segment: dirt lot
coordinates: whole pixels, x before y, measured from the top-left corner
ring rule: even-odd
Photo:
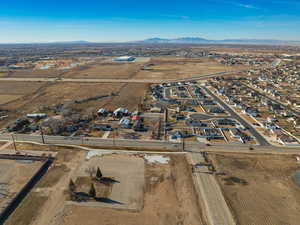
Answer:
[[[41,164],[41,162],[33,162],[27,163],[19,161],[13,160],[7,160],[2,159],[0,160],[1,174],[1,183],[7,183],[9,187],[9,192],[18,192],[38,169],[40,168]]]
[[[48,200],[41,199],[41,209],[34,216],[33,220],[30,224],[39,224],[82,225],[82,224],[89,225],[99,224],[108,225],[114,224],[115,225],[138,225],[143,224],[148,225],[152,224],[159,225],[179,224],[194,225],[203,224],[200,207],[195,199],[197,199],[190,173],[188,164],[183,156],[170,156],[172,161],[168,164],[146,164],[145,169],[145,180],[143,208],[137,211],[118,210],[114,209],[94,207],[86,207],[66,204],[61,201],[64,190],[61,185],[65,183],[66,187],[69,179],[66,177],[74,176],[77,172],[82,161],[78,161],[79,154],[75,157],[71,155],[70,163],[73,162],[72,170],[66,175],[58,181],[58,183],[49,189],[39,189],[33,192],[34,195],[29,196],[24,204],[32,199],[37,197],[37,193],[44,193],[44,197],[49,195]],[[18,212],[22,211],[26,212],[26,208],[19,208]],[[28,222],[25,223],[14,223],[17,224],[29,224]],[[127,171],[124,164],[124,172]],[[127,156],[120,156],[121,158]],[[73,163],[77,161],[76,165]],[[124,189],[121,194],[125,191]]]
[[[19,161],[11,160],[0,159],[0,188],[1,186],[0,195],[0,208],[4,207],[23,187],[29,180],[38,170],[41,167],[42,163],[40,162],[30,162],[28,163]]]
[[[214,154],[209,157],[211,157],[218,171],[226,172],[226,176],[219,176],[218,179],[224,193],[226,200],[233,212],[238,224],[243,225],[295,225],[299,224],[300,214],[299,216],[300,204],[300,199],[299,188],[293,181],[291,177],[294,172],[300,169],[300,165],[296,161],[295,157],[266,155],[243,155],[243,156],[232,154],[230,155]]]
[[[84,151],[76,149],[69,148],[53,147],[50,151],[58,151],[57,158],[53,165],[51,166],[49,170],[38,183],[31,191],[26,197],[5,224],[12,225],[25,225],[34,224],[38,225],[43,224],[49,224],[49,221],[52,220],[56,212],[63,206],[64,202],[64,191],[69,181],[73,171],[77,169],[79,164],[84,158]],[[45,217],[38,217],[39,213],[45,215]],[[42,150],[48,150],[46,147]],[[51,214],[51,217],[47,216]]]
[[[79,177],[80,178],[89,177],[87,171],[94,168],[95,170],[99,167],[101,169],[103,176],[114,180],[111,192],[108,196],[98,196],[99,193],[97,193],[97,197],[106,197],[111,200],[117,204],[113,204],[102,202],[94,202],[78,203],[82,206],[116,208],[121,209],[136,210],[140,210],[143,206],[144,172],[144,162],[143,158],[134,156],[122,155],[105,155],[101,157],[96,156],[84,162],[78,170],[76,176],[72,178],[77,181]]]

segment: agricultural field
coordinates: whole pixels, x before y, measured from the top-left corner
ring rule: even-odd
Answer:
[[[268,155],[253,155],[221,154],[211,154],[210,156],[215,166],[217,171],[226,174],[217,177],[219,183],[223,191],[226,200],[235,217],[237,224],[244,225],[281,225],[286,224],[291,225],[295,225],[299,224],[300,197],[299,192],[299,187],[294,181],[295,172],[300,170],[300,165],[296,162],[296,158],[292,156]]]

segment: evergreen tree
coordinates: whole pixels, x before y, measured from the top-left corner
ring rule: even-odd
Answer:
[[[99,167],[97,169],[96,175],[96,179],[100,180],[102,177],[103,176],[101,171]]]
[[[70,179],[69,186],[69,190],[71,193],[75,192],[76,188],[75,184],[72,179]]]
[[[93,183],[92,182],[90,188],[89,192],[89,196],[94,198],[95,196],[96,198],[96,191]]]

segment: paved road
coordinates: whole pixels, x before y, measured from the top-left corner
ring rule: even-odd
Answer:
[[[52,144],[75,145],[79,145],[111,147],[115,146],[116,147],[136,147],[153,148],[154,151],[156,148],[163,149],[182,150],[182,143],[176,143],[167,141],[145,140],[139,140],[119,139],[115,139],[109,138],[105,139],[101,138],[73,137],[57,136],[46,136],[45,134],[44,139],[46,144]],[[15,141],[24,142],[33,142],[42,143],[43,141],[41,136],[39,135],[15,134],[14,137]],[[8,134],[0,134],[0,140],[12,141],[12,136]]]
[[[237,120],[245,127],[248,127],[249,129],[249,130],[256,139],[260,145],[265,146],[269,146],[270,144],[254,127],[239,115],[230,107],[222,100],[214,94],[207,88],[205,87],[201,87],[205,90],[213,97],[215,101],[216,101],[226,110]]]
[[[206,213],[204,214],[207,218],[209,224],[214,225],[234,225],[236,224],[229,208],[225,200],[222,192],[219,185],[215,179],[214,175],[210,174],[208,169],[205,165],[200,167],[193,173],[193,177],[195,180],[196,188],[200,195],[200,201],[198,202],[203,202],[204,209]],[[205,162],[202,154],[196,153],[192,153],[194,154],[190,154],[190,158],[193,165],[194,165],[200,162],[204,163]]]
[[[151,150],[161,149],[183,151],[183,144],[180,142],[163,141],[153,140],[133,140],[117,139],[115,140],[110,138],[106,139],[98,138],[89,138],[56,136],[44,136],[45,142],[47,144],[70,145],[84,145],[94,147],[101,147],[105,149],[105,147],[132,147],[143,148]],[[189,141],[185,141],[184,148],[187,151],[194,151],[196,152],[209,150],[213,149],[216,151],[223,151],[234,152],[249,151],[250,145],[240,144],[212,144],[211,147],[206,146],[205,143],[195,142]],[[264,146],[254,145],[255,150],[263,152],[281,152],[284,150],[285,152],[296,153],[300,150],[300,147],[291,147],[281,146],[283,147],[268,145]],[[15,134],[14,137],[15,140],[21,142],[29,142],[42,143],[42,137],[39,135]],[[12,141],[12,136],[8,134],[0,134],[0,140],[7,141]]]
[[[192,119],[203,120],[220,119],[231,118],[231,116],[224,115],[224,116],[211,115],[200,113],[193,113],[192,115],[191,113],[189,117]]]

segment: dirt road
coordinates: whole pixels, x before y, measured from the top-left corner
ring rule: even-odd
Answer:
[[[218,183],[213,175],[208,173],[208,170],[206,166],[201,166],[194,174],[195,183],[198,184],[198,190],[200,193],[200,201],[202,200],[207,221],[211,225],[234,225],[236,224],[228,206],[224,198],[221,190]],[[192,154],[190,158],[193,164],[199,163],[204,161],[202,155],[198,153]]]

